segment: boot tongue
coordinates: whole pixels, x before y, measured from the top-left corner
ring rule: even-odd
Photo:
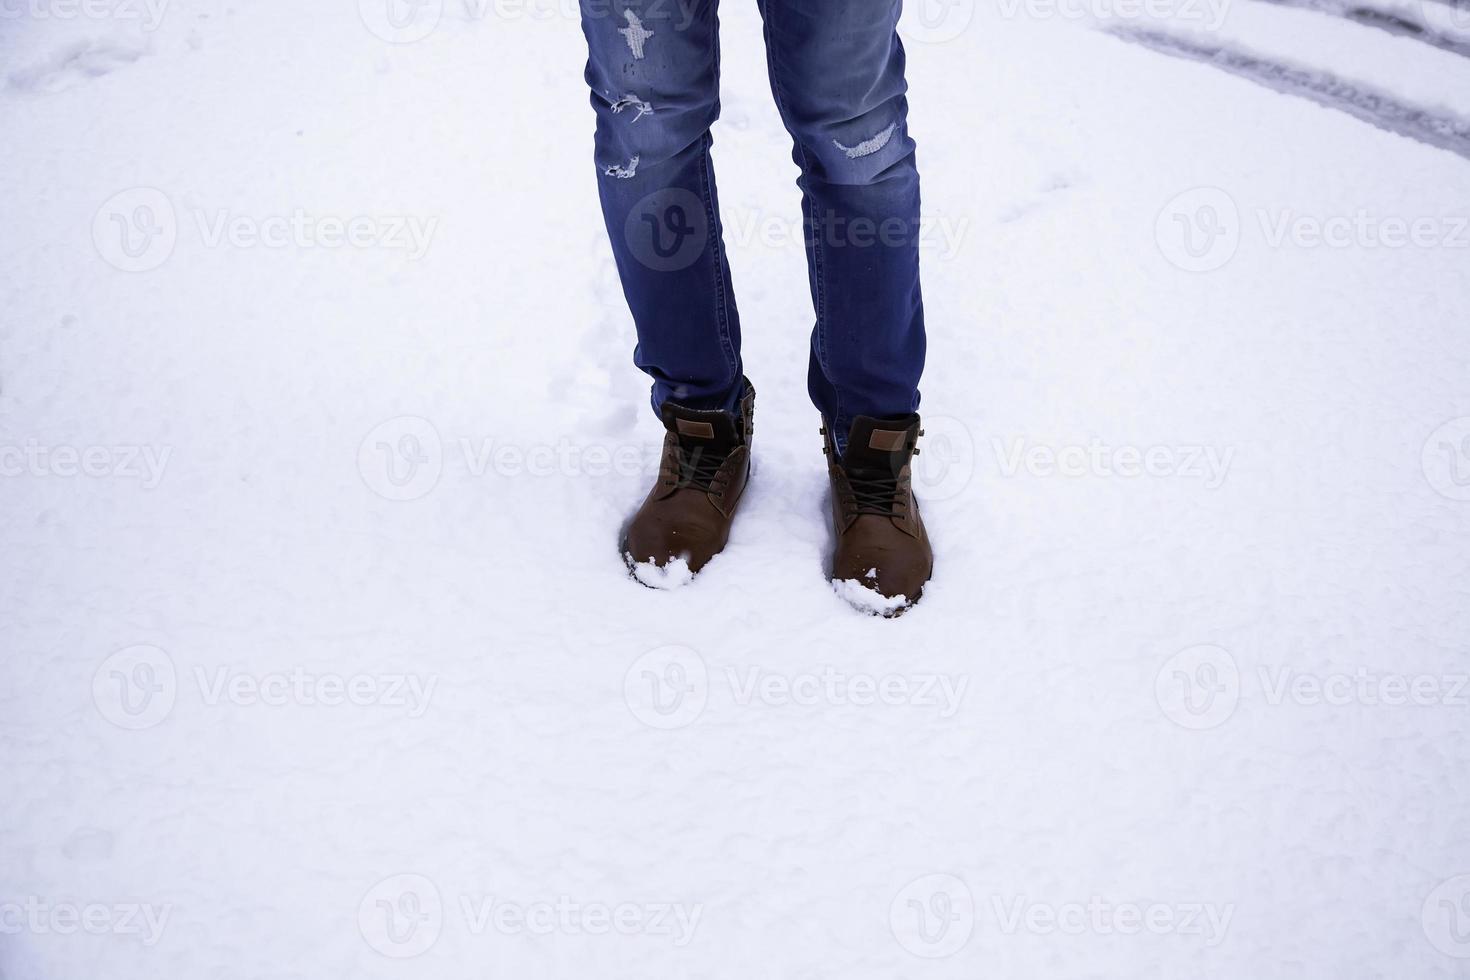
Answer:
[[[662,419],[666,429],[677,437],[682,448],[687,451],[702,450],[724,455],[736,447],[739,441],[734,418],[731,413],[718,410],[694,410],[669,402],[662,406]]]
[[[890,419],[882,419],[860,416],[853,420],[842,462],[847,470],[861,475],[884,476],[896,476],[908,459],[908,449],[919,421],[917,413]]]

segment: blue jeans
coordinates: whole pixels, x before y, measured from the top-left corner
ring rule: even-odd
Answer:
[[[856,415],[895,416],[917,411],[925,343],[918,256],[920,196],[914,144],[908,133],[904,50],[895,30],[902,0],[757,0],[762,15],[771,85],[800,170],[810,285],[816,315],[808,374],[809,396],[841,439]],[[581,0],[583,26],[591,52],[586,74],[597,116],[596,157],[603,211],[624,291],[639,334],[634,363],[652,377],[654,410],[667,399],[696,409],[734,409],[742,388],[739,321],[726,254],[711,155],[711,127],[720,114],[717,0]]]

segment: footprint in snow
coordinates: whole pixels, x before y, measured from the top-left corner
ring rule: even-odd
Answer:
[[[68,45],[33,65],[11,72],[8,77],[8,88],[21,92],[38,93],[53,93],[69,89],[133,63],[149,52],[149,45],[146,40],[131,41],[97,38]]]

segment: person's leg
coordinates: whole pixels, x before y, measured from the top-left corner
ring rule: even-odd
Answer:
[[[824,419],[835,534],[830,574],[841,594],[864,611],[896,616],[918,601],[933,571],[933,553],[911,486],[911,462],[919,435],[918,386],[926,354],[918,252],[920,197],[914,145],[907,131],[903,49],[896,32],[902,0],[761,0],[772,84],[801,171],[810,276],[816,315],[809,370],[809,392]]]
[[[809,373],[809,393],[842,448],[854,417],[894,418],[917,411],[925,345],[918,253],[920,195],[914,144],[908,133],[904,52],[896,31],[902,0],[759,0],[764,21],[772,87],[795,146],[794,157],[800,168],[811,287],[816,313]]]
[[[717,0],[663,3],[652,0],[581,0],[583,26],[590,52],[586,75],[597,116],[596,160],[602,207],[624,291],[639,335],[634,362],[654,379],[652,401],[657,414],[666,400],[694,409],[735,410],[742,388],[739,326],[724,249],[710,153],[710,127],[719,114],[719,70]]]

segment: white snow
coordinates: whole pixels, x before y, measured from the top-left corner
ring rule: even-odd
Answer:
[[[833,580],[834,591],[857,610],[871,615],[888,616],[909,604],[908,596],[901,595],[888,597],[858,579]],[[877,578],[871,570],[865,577],[869,578]]]
[[[694,576],[685,557],[679,557],[661,566],[652,561],[635,563],[631,570],[633,575],[639,582],[652,588],[663,589],[680,588],[693,582]]]
[[[716,152],[751,376],[760,393],[753,479],[727,551],[686,588],[661,593],[629,580],[616,535],[655,474],[659,441],[598,211],[581,31],[564,7],[432,0],[410,5],[179,0],[112,7],[26,0],[0,19],[0,651],[0,974],[8,980],[383,977],[1456,977],[1470,961],[1470,650],[1470,161],[1223,72],[1122,42],[1040,2],[910,9],[912,109],[933,243],[924,255],[931,347],[917,488],[937,553],[924,601],[896,621],[860,615],[825,580],[824,462],[804,384],[810,315],[789,146],[770,101],[755,4],[724,4],[725,111]],[[1237,0],[1221,31],[1244,44],[1470,118],[1456,56],[1366,27]],[[1382,243],[1417,222],[1421,244]]]
[[[1398,37],[1336,17],[1264,3],[1232,2],[1217,26],[1207,19],[1173,21],[1173,29],[1206,42],[1244,45],[1259,54],[1304,70],[1329,70],[1340,78],[1362,83],[1439,111],[1470,117],[1470,60],[1406,37]],[[1395,12],[1391,0],[1356,1],[1346,6]],[[1437,0],[1421,0],[1407,4],[1431,15],[1446,16]],[[1470,44],[1470,9],[1462,13],[1465,43]],[[1445,32],[1458,39],[1461,35],[1447,25]]]

